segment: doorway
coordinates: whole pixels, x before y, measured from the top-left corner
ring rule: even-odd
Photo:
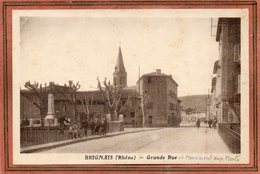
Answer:
[[[152,126],[153,122],[153,120],[152,116],[149,116],[148,122],[149,126]]]

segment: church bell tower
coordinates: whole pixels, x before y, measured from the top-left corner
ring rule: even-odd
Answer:
[[[113,82],[114,86],[122,87],[122,88],[127,86],[127,73],[124,66],[123,58],[121,48],[119,45],[119,51],[117,59],[117,61],[113,75]]]

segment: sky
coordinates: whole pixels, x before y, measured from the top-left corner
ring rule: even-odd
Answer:
[[[25,82],[29,80],[47,84],[50,80],[60,84],[65,84],[68,80],[79,81],[81,85],[81,90],[92,90],[97,88],[97,76],[101,80],[106,77],[112,81],[113,73],[118,53],[119,45],[121,46],[124,63],[128,77],[128,86],[134,86],[138,79],[138,66],[141,74],[153,72],[157,69],[161,69],[162,73],[171,74],[174,79],[178,84],[178,96],[202,94],[207,94],[210,88],[214,62],[218,57],[218,45],[211,33],[211,18],[207,17],[203,18],[179,17],[163,17],[155,15],[143,17],[132,15],[122,17],[121,15],[107,16],[105,14],[97,17],[90,16],[78,17],[44,17],[32,16],[20,18],[20,55],[19,59],[20,65],[20,85],[22,89]]]

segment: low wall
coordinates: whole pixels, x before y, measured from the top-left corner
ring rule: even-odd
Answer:
[[[227,123],[219,123],[218,126],[218,131],[220,135],[229,148],[232,153],[240,153],[240,143],[241,145],[240,136],[240,126],[239,124]]]
[[[47,143],[60,141],[64,140],[69,139],[67,134],[65,131],[64,135],[61,134],[59,129],[54,127],[50,127],[48,130],[45,126],[44,128],[24,128],[20,129],[20,143],[21,147],[25,147],[42,144],[46,144]]]
[[[108,133],[115,132],[124,131],[124,122],[122,121],[108,121],[108,126],[107,131]]]
[[[61,134],[60,128],[58,127],[25,127],[20,129],[20,139],[21,147],[27,147],[41,144],[45,144],[47,143],[60,141],[69,139],[69,136],[68,129],[64,130],[64,134]],[[124,131],[124,123],[121,121],[109,121],[107,125],[107,133],[115,132]],[[83,129],[79,131],[81,137],[85,135]],[[92,130],[88,129],[88,136],[91,136],[91,131]],[[94,135],[101,135],[98,133]]]

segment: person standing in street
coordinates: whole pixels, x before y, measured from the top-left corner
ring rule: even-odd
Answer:
[[[85,117],[82,122],[82,128],[84,131],[85,136],[89,136],[88,135],[87,133],[88,129],[89,126],[87,117]]]
[[[72,123],[69,127],[68,134],[69,132],[69,139],[73,139],[73,130]]]
[[[105,115],[102,119],[101,123],[101,127],[102,131],[101,131],[103,135],[106,135],[107,127],[107,120]]]
[[[201,127],[200,126],[200,122],[201,123],[199,118],[196,122],[197,128]]]
[[[211,128],[212,123],[212,119],[209,119],[208,124],[209,124],[209,128]]]
[[[217,118],[215,117],[214,116],[213,123],[213,128],[216,129],[217,122]]]
[[[66,127],[65,122],[70,124],[70,122],[63,116],[61,116],[58,120],[60,132],[59,134],[65,135],[64,134],[65,129],[66,131],[67,125]]]

